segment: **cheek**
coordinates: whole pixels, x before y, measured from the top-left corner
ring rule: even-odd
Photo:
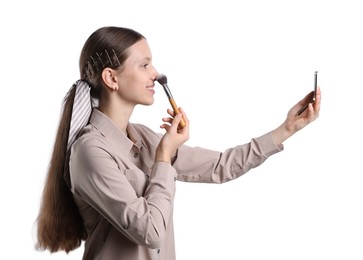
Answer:
[[[125,89],[123,90],[131,89],[133,84],[134,84],[134,80],[128,76],[125,76],[121,77],[118,86],[119,84],[120,89]]]

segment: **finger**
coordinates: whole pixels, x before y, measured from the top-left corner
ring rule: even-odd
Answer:
[[[182,115],[182,118],[185,124],[184,127],[182,127],[179,129],[184,131],[182,132],[189,131],[189,120],[184,110],[182,110],[184,109],[180,107],[179,110]]]
[[[309,102],[310,104],[313,100],[314,91],[312,91],[309,93],[295,105],[294,105],[290,111],[295,115],[301,115],[306,114],[309,106]]]
[[[174,118],[167,117],[162,118],[162,121],[165,122],[171,123],[173,119]]]
[[[313,104],[311,103],[309,103],[308,107],[308,111],[307,118],[308,122],[312,122],[314,119],[314,111]]]
[[[173,131],[177,131],[178,129],[179,124],[182,118],[182,114],[180,113],[178,114],[177,114],[174,118],[171,123],[170,130]]]
[[[320,109],[321,99],[321,92],[320,87],[318,87],[316,95],[316,99],[314,103],[314,108],[315,112],[319,113]]]
[[[182,110],[184,109],[180,107],[179,110],[182,114],[184,119],[184,120],[189,122],[189,120],[184,110]]]
[[[168,110],[167,108],[167,113],[172,117],[176,116],[175,115],[175,114],[173,110],[169,108]]]
[[[314,102],[309,104],[308,110],[309,110],[307,118],[309,122],[311,122],[315,120],[315,119],[319,117],[320,106],[321,94],[320,88],[317,89],[316,97]]]
[[[166,124],[163,124],[159,126],[161,127],[159,128],[164,129],[168,132],[170,128],[170,125]]]
[[[303,105],[308,103],[312,101],[313,99],[313,97],[314,91],[311,91],[310,93],[305,96],[302,100],[300,100],[299,104]]]

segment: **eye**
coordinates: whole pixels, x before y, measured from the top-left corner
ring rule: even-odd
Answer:
[[[145,69],[146,68],[149,66],[149,63],[146,63],[142,65]]]

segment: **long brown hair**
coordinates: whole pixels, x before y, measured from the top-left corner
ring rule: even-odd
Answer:
[[[56,136],[53,150],[42,196],[40,210],[37,219],[37,239],[36,248],[50,251],[51,252],[63,251],[68,252],[77,248],[81,245],[82,241],[87,239],[87,233],[77,206],[73,199],[73,195],[70,189],[69,174],[69,153],[67,153],[68,136],[72,114],[72,110],[76,87],[73,85],[63,105],[63,111],[60,120]],[[79,63],[81,79],[88,82],[91,88],[91,94],[93,98],[100,98],[101,89],[101,77],[102,71],[106,66],[115,69],[120,68],[129,55],[127,49],[140,40],[144,38],[141,34],[131,29],[118,27],[102,27],[91,34],[85,43],[81,53]]]

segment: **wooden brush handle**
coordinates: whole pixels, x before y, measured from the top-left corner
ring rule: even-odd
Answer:
[[[173,98],[169,98],[169,101],[174,111],[175,115],[180,113],[180,112],[177,105],[176,104]],[[184,119],[182,118],[179,124],[182,128],[185,127],[186,124],[185,123]]]

